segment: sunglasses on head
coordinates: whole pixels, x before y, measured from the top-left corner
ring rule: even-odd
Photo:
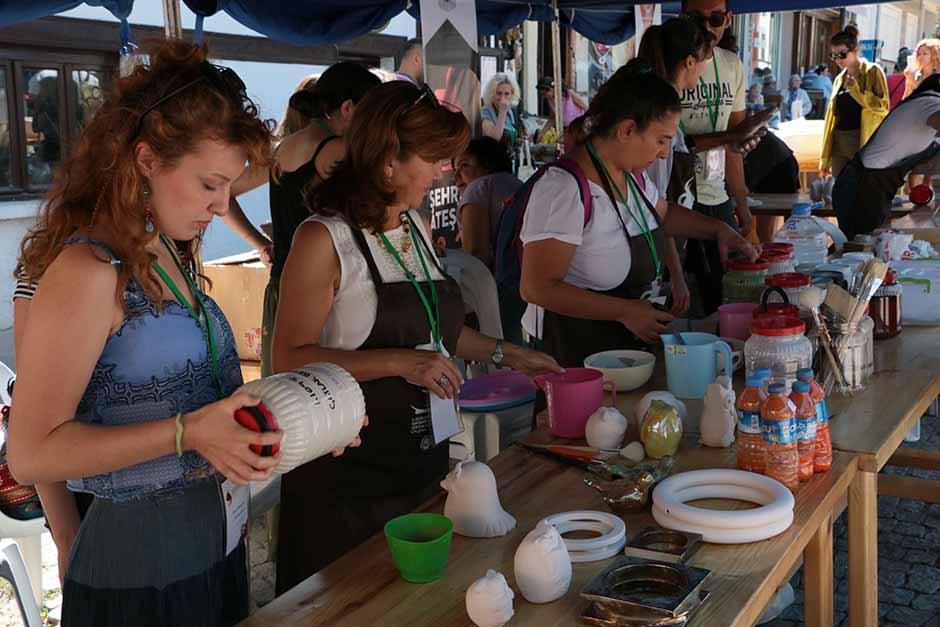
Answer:
[[[134,136],[139,135],[145,116],[183,92],[204,81],[208,83],[215,90],[224,96],[237,98],[241,101],[247,99],[246,86],[242,80],[235,71],[227,67],[214,65],[207,61],[203,61],[200,65],[200,76],[163,96],[149,106],[138,116]]]
[[[688,14],[689,17],[703,24],[706,23],[715,28],[719,28],[726,25],[729,13],[729,11],[724,11],[722,12],[713,12],[708,15],[693,12]]]
[[[834,52],[830,54],[830,58],[833,62],[838,59],[841,60],[845,60],[849,54],[849,51],[842,51],[838,52]]]

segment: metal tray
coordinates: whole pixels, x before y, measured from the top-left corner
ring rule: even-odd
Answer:
[[[685,613],[678,617],[672,618],[657,618],[639,612],[632,618],[622,616],[618,618],[607,615],[594,603],[589,604],[581,614],[582,622],[599,627],[671,627],[684,625],[694,613],[708,598],[708,592],[700,591],[699,602],[692,607]]]
[[[673,563],[684,563],[698,547],[703,538],[701,534],[672,530],[659,527],[648,527],[642,531],[629,542],[624,550],[624,555],[640,558]]]

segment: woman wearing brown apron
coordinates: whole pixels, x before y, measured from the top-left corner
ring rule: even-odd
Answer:
[[[338,457],[316,460],[283,476],[276,581],[279,595],[378,532],[393,517],[412,511],[438,490],[438,482],[448,471],[448,434],[432,428],[432,404],[436,411],[447,403],[430,403],[429,391],[439,399],[453,399],[459,391],[462,375],[450,356],[477,361],[489,361],[529,373],[560,370],[552,358],[483,336],[463,326],[464,308],[458,285],[444,274],[430,245],[429,228],[415,210],[440,172],[440,162],[462,152],[470,140],[466,118],[439,105],[431,91],[398,80],[375,88],[360,102],[346,133],[347,157],[334,171],[333,177],[310,192],[307,199],[314,215],[298,229],[282,275],[273,354],[274,369],[280,372],[318,361],[336,362],[354,375],[364,390],[369,423],[361,432],[362,445]]]
[[[524,246],[521,287],[523,297],[530,305],[523,323],[528,331],[542,340],[543,349],[566,367],[581,366],[586,357],[603,350],[639,347],[656,343],[674,317],[663,309],[667,296],[663,291],[665,236],[716,239],[723,254],[735,249],[754,259],[757,251],[725,223],[664,201],[645,172],[657,159],[664,158],[679,125],[680,97],[670,83],[648,71],[644,64],[632,63],[620,69],[596,94],[588,114],[586,141],[568,156],[582,168],[592,190],[592,212],[587,221],[576,179],[565,172],[548,171],[532,189],[520,236]]]

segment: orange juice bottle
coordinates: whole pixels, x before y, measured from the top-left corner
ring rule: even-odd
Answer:
[[[817,425],[816,406],[810,393],[810,386],[808,382],[799,380],[793,383],[792,393],[789,398],[796,408],[796,419],[797,441],[799,458],[798,477],[801,482],[810,480],[814,473],[814,461]]]
[[[746,388],[738,398],[736,404],[738,420],[737,425],[737,457],[738,469],[763,474],[765,466],[764,459],[763,438],[760,417],[760,409],[767,396],[763,389],[764,382],[761,377],[752,375],[746,379]]]
[[[822,387],[815,379],[813,370],[809,368],[798,369],[797,376],[798,380],[808,382],[810,386],[810,394],[816,404],[817,418],[817,424],[816,443],[814,457],[814,472],[818,473],[830,470],[832,462],[832,448],[829,427],[829,418],[825,392]]]
[[[765,456],[765,470],[764,474],[779,481],[792,491],[796,491],[799,485],[798,471],[799,457],[796,436],[795,405],[787,398],[784,384],[771,384],[769,391],[769,395],[761,407],[761,419]]]

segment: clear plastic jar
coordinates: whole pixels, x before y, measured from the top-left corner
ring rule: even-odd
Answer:
[[[788,252],[781,249],[772,249],[768,250],[764,250],[759,261],[763,261],[769,263],[768,276],[787,273],[793,273],[795,269],[792,259],[792,251]]]
[[[760,261],[752,263],[743,261],[734,261],[730,263],[728,271],[723,276],[722,283],[724,304],[743,303],[758,303],[765,285],[765,281],[768,275],[769,263]]]
[[[830,323],[830,333],[843,369],[847,387],[851,391],[863,390],[874,373],[873,337],[874,323],[870,317],[866,316],[854,327],[843,321]]]
[[[767,277],[765,281],[766,286],[771,287],[778,287],[784,291],[790,304],[799,305],[801,293],[811,284],[811,277],[803,273],[790,272],[792,273],[776,274]],[[767,301],[768,303],[775,302],[783,302],[779,295],[775,293],[771,293]]]
[[[758,368],[770,368],[772,372],[772,382],[784,384],[788,390],[797,379],[797,371],[802,368],[812,368],[813,350],[810,340],[804,335],[806,325],[797,317],[764,317],[754,321],[752,328],[752,335],[745,345],[745,363],[747,376],[751,376]]]

